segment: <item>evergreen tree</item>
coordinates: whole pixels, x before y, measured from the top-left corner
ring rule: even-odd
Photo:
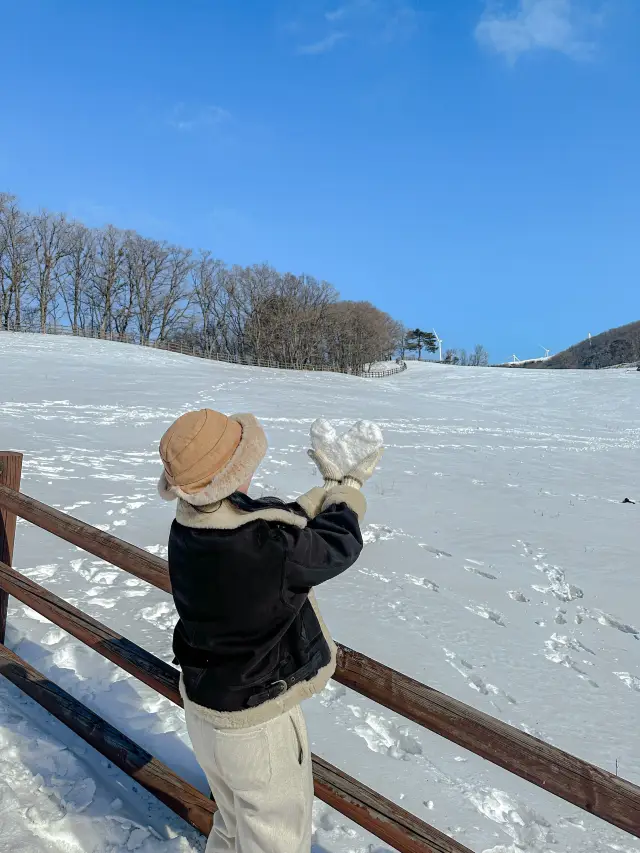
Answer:
[[[417,328],[407,333],[405,340],[405,345],[407,349],[418,352],[418,360],[422,360],[421,359],[423,349],[434,354],[438,348],[437,338],[433,332],[426,332]]]

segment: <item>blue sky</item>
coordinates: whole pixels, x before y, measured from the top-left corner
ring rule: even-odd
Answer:
[[[539,344],[555,350],[611,326],[640,319],[640,2],[633,0],[225,0],[0,0],[2,47],[0,54],[0,188],[18,194],[26,207],[64,210],[92,225],[112,223],[197,248],[209,248],[223,260],[245,264],[267,260],[280,269],[307,273],[331,281],[346,299],[369,299],[410,326],[436,327],[447,347],[484,343],[494,359],[540,355]]]

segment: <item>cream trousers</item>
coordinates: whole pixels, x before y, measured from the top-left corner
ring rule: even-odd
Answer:
[[[218,808],[205,853],[310,853],[313,797],[313,782],[311,758],[305,722],[300,705],[290,711],[259,726],[235,730],[220,730],[197,714],[186,711],[187,727],[197,760],[205,773]]]

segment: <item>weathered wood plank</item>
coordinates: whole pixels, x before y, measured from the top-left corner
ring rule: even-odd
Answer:
[[[47,710],[186,821],[207,835],[210,831],[215,805],[210,799],[178,776],[165,765],[66,692],[52,682],[0,643],[0,673]]]
[[[15,536],[17,517],[15,513],[0,504],[0,560],[11,567]],[[0,485],[19,492],[20,486],[23,455],[21,453],[6,451],[0,451]],[[0,642],[4,643],[5,638],[8,602],[8,594],[2,590],[0,594]]]
[[[435,690],[353,650],[340,646],[338,652],[337,681],[453,742],[635,836],[640,838],[640,787],[529,735],[503,722]],[[630,732],[634,721],[629,720]]]
[[[93,618],[83,613],[34,582],[0,562],[0,588],[4,589],[29,606],[178,705],[183,705],[178,688],[178,672],[158,658]],[[326,762],[312,756],[317,796],[403,853],[468,853],[467,849],[380,795],[357,782]]]
[[[600,818],[640,838],[640,788],[593,765],[541,741],[515,728],[414,680],[364,655],[339,645],[336,680],[378,703]],[[167,563],[138,548],[25,496],[0,485],[0,505],[26,519],[166,591],[170,591]]]
[[[50,507],[24,494],[0,485],[0,506],[35,525],[144,580],[166,592],[171,592],[166,562],[131,544],[117,538],[71,516]]]

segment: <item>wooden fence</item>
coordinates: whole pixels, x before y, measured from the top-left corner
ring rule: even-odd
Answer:
[[[533,737],[351,649],[339,645],[336,680],[372,700],[625,831],[640,838],[640,788],[631,783]],[[11,567],[16,515],[170,594],[170,584],[166,561],[19,492],[22,455],[15,453],[0,453],[0,616],[0,640],[3,644],[8,594],[15,597],[179,706],[178,671],[115,631],[62,600]],[[193,826],[208,834],[215,805],[170,769],[0,644],[0,672]],[[313,756],[315,795],[402,853],[468,853],[472,851],[317,756]]]
[[[45,332],[39,327],[22,327],[18,330],[10,331],[25,334],[44,334],[88,338],[138,345],[154,349],[215,361],[240,365],[304,371],[341,373],[366,378],[382,378],[400,373],[407,369],[406,361],[390,362],[395,366],[383,369],[373,370],[364,369],[358,370],[323,363],[283,362],[246,355],[238,355],[216,352],[195,345],[156,340],[145,343],[138,340],[132,335],[115,333],[92,329],[83,329],[57,325],[46,327]]]

